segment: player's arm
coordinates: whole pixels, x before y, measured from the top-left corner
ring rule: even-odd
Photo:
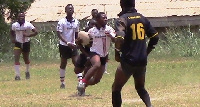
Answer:
[[[78,32],[75,32],[75,39],[79,38],[78,37]]]
[[[11,29],[10,31],[11,37],[11,42],[14,43],[16,42],[16,36],[15,31]]]
[[[80,20],[85,20],[89,18],[91,15],[90,15],[88,16],[87,16]]]
[[[110,33],[106,32],[105,35],[111,38],[111,41],[115,43],[115,38],[116,34],[114,29],[112,27],[109,32]]]
[[[16,38],[15,27],[13,23],[10,30],[11,38],[11,42],[14,43],[16,42]]]
[[[32,29],[32,33],[31,33],[28,35],[24,34],[24,36],[28,37],[32,37],[37,35],[38,33],[36,29],[34,29],[36,28]]]
[[[69,43],[64,39],[63,40],[62,32],[58,31],[57,30],[57,35],[60,40],[67,44]]]
[[[148,44],[147,51],[147,56],[155,47],[155,46],[158,42],[159,38],[158,33],[152,26],[148,20],[147,21],[147,32],[146,32],[149,39],[150,39]]]
[[[76,44],[82,53],[86,55],[86,56],[90,56],[89,55],[85,50],[82,44],[83,40],[82,42],[82,39],[78,38],[76,40]]]
[[[57,27],[57,35],[60,40],[67,44],[69,43],[62,37],[64,37],[62,33],[63,31],[63,26],[61,22],[59,20]]]
[[[117,19],[117,20],[115,24],[115,29],[116,33],[115,40],[115,48],[118,48],[116,49],[121,50],[121,45],[122,45],[124,40],[125,32],[124,32],[126,27],[126,23],[124,18],[121,18]]]
[[[35,27],[33,30],[32,28],[32,33],[28,36],[31,37],[35,36],[39,33],[38,32]]]
[[[30,23],[29,24],[29,28],[30,28],[32,32],[29,34],[25,32],[23,32],[23,36],[26,37],[32,37],[37,35],[38,33],[35,27]]]
[[[124,33],[125,29],[125,24],[126,26],[125,19],[124,18],[120,18],[116,20],[115,25],[116,36],[115,37],[115,60],[118,62],[120,62],[120,55],[121,47],[124,41],[125,31]]]
[[[147,49],[147,55],[156,47],[154,46],[158,43],[159,37],[157,32],[154,37],[150,38]]]
[[[84,45],[79,45],[79,47],[80,51],[88,57],[89,57],[89,55],[85,50],[83,46]]]

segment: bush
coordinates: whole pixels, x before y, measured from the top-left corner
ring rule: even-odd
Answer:
[[[57,59],[59,58],[58,43],[59,41],[57,36],[55,32],[51,31],[53,32],[43,32],[39,33],[36,37],[31,38],[31,51],[30,53],[31,59],[41,60],[50,59]]]
[[[164,55],[172,55],[184,57],[190,57],[199,55],[200,49],[200,37],[198,35],[199,32],[191,32],[191,31],[190,27],[180,27],[178,28],[171,28],[167,29],[166,33],[164,33],[164,35],[165,39],[160,40],[158,45],[157,48],[157,53]]]

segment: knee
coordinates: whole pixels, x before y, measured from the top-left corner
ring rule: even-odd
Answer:
[[[101,64],[99,63],[95,63],[93,66],[94,69],[99,69],[101,66]]]
[[[83,69],[78,67],[75,67],[74,70],[75,74],[77,74],[82,73]]]
[[[137,92],[139,95],[143,95],[147,94],[147,92],[145,88],[136,88]]]
[[[94,84],[96,84],[100,82],[100,79],[94,79]]]

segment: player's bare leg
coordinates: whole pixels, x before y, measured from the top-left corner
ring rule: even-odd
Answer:
[[[15,71],[16,77],[15,75],[15,80],[20,80],[20,61],[19,63],[20,56],[22,52],[21,53],[21,49],[14,47],[17,49],[14,49],[14,53],[15,65],[14,64]]]
[[[87,82],[87,85],[94,85],[100,82],[101,79],[104,73],[105,69],[105,65],[101,65],[100,69],[99,70],[95,72],[94,76]]]
[[[144,103],[145,103],[146,107],[152,107],[149,95],[144,86],[145,82],[145,74],[142,75],[138,77],[135,77],[134,79],[135,85],[135,89],[136,89],[138,94]]]
[[[128,80],[130,77],[130,76],[125,75],[123,71],[122,70],[121,65],[119,65],[116,71],[115,78],[114,82],[112,86],[112,103],[113,107],[121,107],[122,101],[121,96],[121,92],[122,88]]]
[[[85,75],[84,80],[83,78],[81,83],[80,81],[77,87],[79,93],[80,92],[82,92],[80,93],[85,92],[86,84],[87,86],[87,81],[88,81],[95,75],[96,71],[98,71],[99,70],[101,65],[100,58],[98,55],[95,55],[90,59],[92,66],[87,72]]]
[[[84,78],[85,82],[89,81],[92,76],[94,76],[95,72],[99,70],[101,66],[101,64],[100,57],[98,55],[94,55],[91,59],[90,62],[91,60],[92,67],[89,69]]]

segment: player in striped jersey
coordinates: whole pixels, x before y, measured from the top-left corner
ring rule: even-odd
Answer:
[[[84,93],[86,86],[91,85],[97,84],[101,79],[103,75],[104,74],[106,61],[108,57],[108,51],[110,47],[111,41],[115,42],[115,32],[113,28],[107,25],[107,17],[105,13],[103,12],[99,12],[97,15],[96,19],[97,23],[96,27],[91,28],[88,32],[91,38],[92,37],[93,39],[93,43],[91,48],[90,49],[91,53],[90,54],[90,59],[92,66],[85,75],[85,76],[79,83],[77,87],[79,92],[80,93]]]
[[[25,76],[26,74],[26,79],[29,79],[30,77],[29,69],[30,63],[29,55],[30,49],[30,37],[36,36],[38,34],[36,28],[29,22],[25,21],[25,16],[24,12],[20,12],[18,15],[18,21],[12,24],[11,33],[11,37],[12,43],[16,44],[15,45],[14,49],[14,53],[15,65],[14,65],[16,76],[15,75],[15,80],[20,80],[20,63],[19,61],[21,53],[23,56],[24,61],[26,65],[26,69]]]
[[[78,37],[79,25],[79,21],[76,19],[72,17],[72,16],[74,12],[74,8],[72,4],[68,4],[65,8],[65,11],[67,15],[66,17],[59,20],[57,27],[57,34],[60,40],[59,45],[59,50],[61,59],[60,68],[60,79],[61,83],[60,88],[65,88],[65,70],[67,65],[67,61],[69,58],[73,58],[72,59],[74,66],[77,59],[78,53],[77,48],[75,43],[75,39]]]

